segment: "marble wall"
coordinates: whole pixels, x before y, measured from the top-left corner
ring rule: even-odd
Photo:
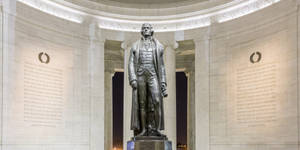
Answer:
[[[196,76],[195,79],[196,109],[195,113],[196,117],[196,134],[195,149],[218,150],[238,150],[242,149],[257,150],[298,150],[299,132],[299,123],[298,114],[299,110],[298,85],[298,14],[298,3],[292,0],[288,0],[250,15],[228,22],[220,24],[216,23],[205,29],[194,31],[185,31],[186,38],[194,38],[196,46],[195,65]],[[191,32],[197,32],[197,36]]]
[[[4,1],[3,10],[3,41],[4,41],[2,62],[3,70],[3,79],[2,120],[1,148],[14,150],[39,149],[104,149],[104,83],[104,44],[100,37],[100,32],[94,23],[88,22],[82,25],[71,23],[43,13],[14,1]]]
[[[165,132],[172,141],[174,150],[176,143],[176,116],[175,91],[176,53],[176,39],[185,40],[192,40],[195,44],[195,54],[194,69],[188,71],[190,95],[189,111],[188,136],[189,147],[194,150],[299,150],[299,87],[299,61],[298,57],[299,33],[299,2],[295,0],[286,0],[249,15],[223,23],[213,22],[211,26],[192,30],[182,31],[180,35],[172,33],[160,33],[155,35],[166,47],[165,56],[167,68],[169,92],[172,96],[167,99],[165,104],[166,128]],[[107,69],[112,66],[116,69],[121,69],[127,67],[127,59],[130,46],[140,35],[136,33],[123,32],[100,29],[92,18],[85,18],[83,23],[70,22],[39,11],[14,0],[3,0],[1,10],[0,27],[0,47],[1,79],[0,94],[2,98],[0,110],[1,140],[1,149],[6,150],[74,149],[83,150],[100,150],[112,148],[111,118],[107,116],[112,116],[110,88],[109,83],[114,70]],[[131,98],[131,89],[128,83],[125,69],[124,100],[124,146],[132,135],[129,126]],[[123,51],[119,51],[124,60],[120,60],[117,64],[105,57],[104,44],[107,39],[122,42]]]
[[[280,16],[273,20],[262,20],[258,25],[252,24],[252,30],[241,30],[241,32],[228,34],[224,37],[216,34],[212,39],[210,45],[210,100],[210,150],[245,149],[290,149],[298,149],[298,117],[297,70],[297,20],[296,8],[290,2],[289,9],[284,17],[280,17],[281,14],[273,12],[273,16]],[[212,30],[219,30],[217,26]],[[288,8],[288,4],[282,8]],[[227,26],[232,26],[230,22]]]

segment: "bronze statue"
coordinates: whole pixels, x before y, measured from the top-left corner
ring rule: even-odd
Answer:
[[[133,89],[132,101],[131,124],[131,130],[134,130],[134,135],[137,137],[151,136],[160,137],[166,137],[159,131],[164,129],[163,102],[163,97],[167,97],[166,86],[167,86],[166,79],[165,68],[163,59],[163,55],[164,47],[157,39],[153,38],[153,29],[151,25],[147,23],[142,25],[141,32],[142,36],[141,39],[134,43],[130,51],[129,64],[128,68],[129,76],[129,80],[130,84]]]

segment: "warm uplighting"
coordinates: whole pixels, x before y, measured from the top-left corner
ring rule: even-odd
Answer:
[[[128,16],[119,14],[115,14],[97,15],[89,14],[79,10],[65,6],[56,2],[47,0],[17,0],[20,2],[49,14],[67,20],[78,23],[82,23],[87,16],[91,17],[97,20],[98,26],[103,29],[115,30],[119,31],[138,32],[140,31],[140,27],[144,22],[148,22],[152,24],[157,32],[166,32],[186,30],[210,26],[212,22],[216,21],[220,23],[232,20],[255,12],[279,2],[281,0],[233,0],[232,2],[205,10],[201,10],[196,12],[180,14],[173,15],[151,16]],[[111,17],[116,15],[119,17]]]
[[[114,147],[113,150],[122,150],[124,149],[120,148]]]
[[[187,150],[187,145],[185,144],[177,144],[177,150]]]
[[[56,3],[51,1],[43,0],[38,1],[34,0],[17,0],[20,2],[27,5],[44,12],[57,17],[74,22],[78,23],[82,23],[83,21],[84,13],[70,8]]]
[[[219,14],[218,19],[217,19],[219,23],[225,22],[228,21],[244,16],[260,10],[267,7],[272,5],[273,4],[277,3],[281,0],[277,0],[261,1],[261,2],[257,0],[249,0],[251,1],[247,1],[244,3],[239,4],[241,5],[237,5],[233,7],[222,10],[218,12]]]

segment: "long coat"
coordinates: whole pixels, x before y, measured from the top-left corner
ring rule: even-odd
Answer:
[[[162,83],[166,83],[166,76],[164,63],[163,58],[164,47],[163,46],[159,41],[153,38],[154,46],[155,47],[153,51],[153,57],[155,69],[158,77],[159,86],[160,88]],[[130,55],[129,59],[128,70],[129,81],[130,83],[135,80],[137,80],[137,76],[136,75],[137,71],[137,67],[139,63],[139,48],[141,47],[142,41],[143,40],[138,40],[138,41],[134,43],[130,51]],[[138,93],[137,89],[133,89],[132,94],[132,99],[131,120],[131,130],[132,130],[136,131],[141,129],[140,126],[140,118],[138,98]],[[160,121],[158,129],[163,131],[164,127],[164,116],[162,96],[161,95],[159,106],[160,104],[159,109],[161,109],[161,114]]]

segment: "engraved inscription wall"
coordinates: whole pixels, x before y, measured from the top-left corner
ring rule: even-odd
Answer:
[[[33,64],[25,61],[24,68],[24,121],[31,124],[33,126],[42,126],[55,127],[61,123],[62,117],[62,113],[64,105],[63,91],[64,87],[63,76],[63,70],[57,68],[49,67],[46,65],[42,65]]]
[[[241,66],[237,68],[236,73],[236,118],[239,124],[251,127],[264,126],[268,123],[276,121],[277,119],[276,112],[277,114],[277,94],[276,96],[277,90],[277,67],[276,63],[260,64],[253,64],[247,67]]]
[[[281,145],[297,145],[299,132],[298,131],[299,124],[298,115],[298,101],[299,97],[298,78],[299,74],[297,68],[298,64],[297,49],[294,44],[296,41],[290,38],[293,37],[293,30],[280,30],[278,31],[258,36],[257,31],[250,36],[246,32],[241,35],[219,40],[212,44],[210,66],[210,108],[210,141],[211,145],[216,145],[211,149],[225,149],[229,150],[234,149],[277,149],[268,145]],[[292,149],[283,146],[281,149]]]

